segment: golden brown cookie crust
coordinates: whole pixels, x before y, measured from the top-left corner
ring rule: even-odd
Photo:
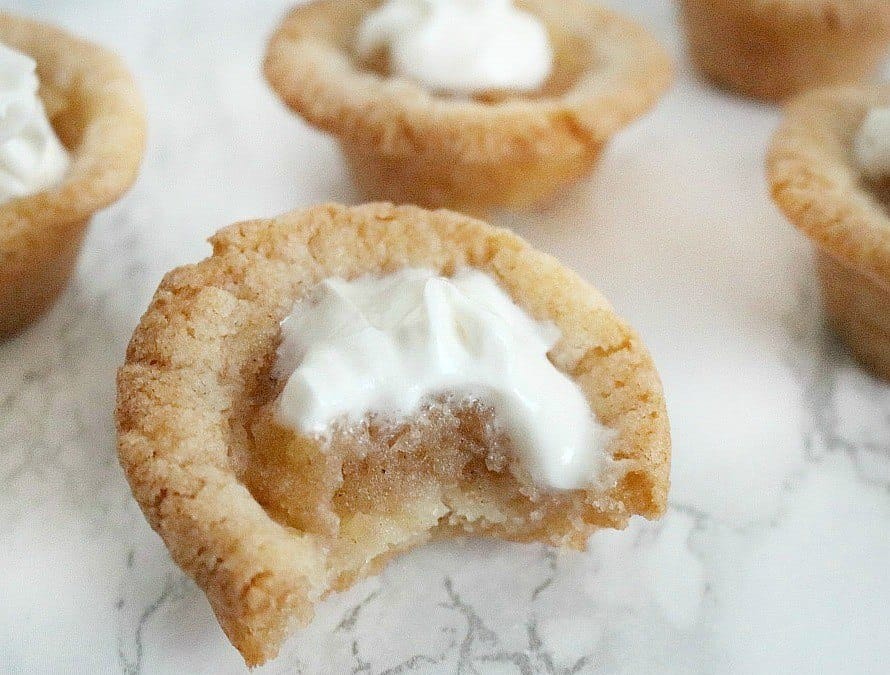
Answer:
[[[40,94],[53,127],[70,154],[71,165],[63,181],[53,188],[0,204],[0,337],[14,333],[41,315],[63,289],[73,269],[87,225],[93,213],[115,201],[134,182],[144,149],[145,129],[143,105],[131,75],[116,55],[55,27],[5,13],[0,13],[0,41],[34,58],[41,85]]]
[[[854,139],[869,108],[890,105],[890,86],[876,86],[827,89],[802,95],[788,105],[783,123],[774,136],[767,158],[767,173],[773,198],[790,220],[811,239],[822,255],[819,267],[827,310],[835,327],[866,365],[886,377],[890,377],[890,324],[886,308],[890,302],[890,216],[880,195],[865,180],[857,166],[853,148]]]
[[[822,289],[823,300],[829,323],[838,336],[844,341],[859,361],[877,375],[890,380],[890,313],[887,308],[890,304],[890,285],[877,283],[871,278],[825,254],[819,254],[817,267]]]
[[[699,70],[722,86],[747,96],[767,100],[781,100],[791,95],[822,86],[851,83],[863,80],[876,70],[890,45],[890,4],[883,0],[681,0],[681,11],[691,58]]]
[[[257,400],[269,388],[269,371],[280,337],[279,322],[305,290],[326,277],[388,272],[407,266],[426,266],[447,273],[466,265],[491,273],[520,306],[538,319],[552,319],[565,336],[551,354],[554,363],[581,385],[600,421],[618,432],[610,451],[625,462],[625,474],[612,488],[592,494],[576,532],[583,537],[598,526],[623,526],[630,515],[659,516],[665,509],[669,466],[669,430],[660,382],[651,359],[634,332],[616,315],[601,295],[554,259],[536,251],[512,233],[451,212],[374,204],[350,208],[330,204],[293,212],[275,219],[235,224],[212,237],[213,255],[201,262],[167,274],[132,339],[118,381],[119,458],[138,502],[176,561],[204,590],[226,634],[251,666],[273,658],[292,623],[309,621],[314,602],[331,588],[340,588],[379,568],[385,555],[367,568],[339,580],[325,579],[325,554],[310,535],[273,519],[239,479],[239,463],[252,441],[247,419]],[[566,544],[584,545],[580,535]]]
[[[542,200],[559,186],[588,172],[607,141],[621,128],[650,108],[669,84],[673,66],[661,46],[640,26],[614,13],[579,0],[531,0],[519,4],[541,17],[550,32],[557,58],[551,81],[535,96],[500,96],[488,101],[437,96],[408,80],[387,77],[361,66],[353,53],[354,34],[363,16],[380,2],[373,0],[322,0],[299,6],[286,17],[269,41],[264,68],[266,77],[282,100],[310,123],[338,137],[357,182],[368,198],[482,212],[493,206],[521,207]]]

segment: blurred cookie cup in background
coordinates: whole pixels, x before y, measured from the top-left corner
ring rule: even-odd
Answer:
[[[880,376],[890,378],[890,180],[890,85],[877,85],[826,89],[802,95],[789,103],[783,123],[774,136],[767,158],[767,172],[772,196],[789,220],[810,238],[815,246],[825,308],[830,323],[861,363]]]
[[[649,33],[631,20],[582,0],[470,3],[449,0],[391,0],[385,4],[368,0],[320,0],[294,8],[271,37],[265,59],[265,76],[278,95],[293,111],[338,140],[355,183],[366,198],[483,213],[494,208],[520,209],[539,203],[590,172],[608,140],[623,127],[652,107],[670,83],[673,65],[665,51]]]
[[[74,268],[92,214],[117,200],[134,182],[144,150],[145,128],[143,105],[132,76],[115,54],[50,25],[0,12],[0,182],[0,338],[12,335],[41,316],[52,304],[65,287]]]
[[[872,75],[886,55],[890,44],[890,3],[885,0],[680,0],[681,16],[692,62],[704,75],[721,86],[740,94],[763,100],[781,100],[791,95],[822,86],[859,82]]]

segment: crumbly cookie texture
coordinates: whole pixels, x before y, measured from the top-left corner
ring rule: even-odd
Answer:
[[[608,140],[621,128],[650,108],[669,84],[673,67],[663,48],[643,29],[625,18],[580,0],[530,0],[519,5],[537,15],[548,28],[555,56],[553,74],[541,90],[529,96],[494,91],[469,99],[436,96],[411,81],[388,77],[385,57],[378,62],[364,62],[354,53],[353,38],[363,16],[375,6],[374,0],[322,0],[299,6],[286,17],[269,42],[264,66],[266,78],[287,106],[339,140],[354,179],[367,198],[482,213],[494,207],[524,207],[548,198],[560,187],[588,173]]]
[[[890,45],[890,4],[884,0],[680,0],[681,11],[692,61],[701,72],[722,86],[747,96],[767,100],[777,100],[818,87],[858,82],[873,74],[886,54]]]
[[[42,315],[63,289],[72,273],[86,228],[93,213],[115,201],[135,180],[144,149],[145,127],[143,104],[131,75],[116,55],[52,26],[0,12],[0,41],[36,60],[40,86],[40,95],[56,134],[71,153],[70,169],[61,184],[38,193],[0,204],[0,338],[12,334]]]
[[[132,339],[118,377],[119,457],[136,499],[177,562],[203,588],[226,634],[251,666],[273,658],[291,626],[310,621],[318,599],[380,569],[391,555],[434,537],[471,533],[583,548],[590,532],[601,527],[623,527],[632,514],[657,517],[665,510],[670,454],[669,427],[659,378],[647,350],[599,293],[550,257],[536,251],[513,233],[452,212],[374,204],[357,207],[326,205],[226,228],[212,238],[213,255],[200,263],[176,269],[165,277]],[[280,338],[279,322],[306,291],[324,278],[391,272],[407,266],[428,267],[446,275],[467,265],[490,274],[534,319],[554,321],[564,336],[550,354],[554,364],[578,382],[599,420],[617,432],[609,447],[615,470],[603,487],[553,493],[536,489],[511,462],[510,441],[489,424],[492,412],[476,403],[443,398],[409,420],[394,425],[372,418],[355,428],[336,428],[324,439],[303,437],[276,424],[273,405],[282,385],[271,372]]]
[[[890,378],[890,314],[886,310],[890,302],[890,220],[888,183],[873,184],[863,176],[857,165],[854,150],[854,139],[870,107],[890,105],[890,86],[860,86],[823,90],[802,95],[788,105],[783,123],[774,136],[767,158],[767,173],[773,198],[789,219],[812,240],[819,254],[819,270],[826,310],[834,327],[864,364],[880,375]]]

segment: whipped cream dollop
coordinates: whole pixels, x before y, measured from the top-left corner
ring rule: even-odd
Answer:
[[[0,203],[35,193],[60,182],[68,169],[69,161],[68,155],[51,126],[38,93],[39,82],[36,73],[36,64],[33,59],[5,45],[0,42]]]
[[[870,179],[877,180],[890,177],[890,107],[878,107],[870,110],[866,116],[854,140],[854,151],[857,163],[863,174]]]
[[[541,86],[549,76],[553,65],[553,54],[546,28],[533,14],[515,8],[511,0],[390,0],[365,17],[358,34],[357,49],[362,56],[368,57],[381,48],[388,50],[391,70],[397,75],[414,80],[435,91],[468,94],[489,90],[531,91]]]
[[[605,448],[613,433],[598,423],[580,387],[551,363],[547,355],[561,335],[553,324],[537,322],[516,305],[491,277],[477,270],[465,269],[446,279],[427,269],[407,268],[384,277],[365,277],[350,281],[330,277],[314,288],[282,323],[282,337],[277,366],[279,376],[289,376],[278,402],[281,422],[306,434],[323,435],[335,419],[357,422],[371,412],[403,420],[439,395],[464,395],[492,407],[496,421],[510,437],[521,462],[537,485],[554,489],[574,489],[595,483],[607,461]]]

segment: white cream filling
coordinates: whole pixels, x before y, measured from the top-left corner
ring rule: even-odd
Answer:
[[[39,82],[36,73],[36,63],[29,57],[0,43],[0,203],[19,197],[30,195],[59,183],[67,171],[69,164],[68,154],[55,134],[38,95]]]
[[[358,422],[369,413],[379,413],[394,419],[405,419],[436,396],[456,394],[481,401],[493,409],[497,421],[509,435],[523,465],[537,485],[554,489],[576,489],[596,483],[610,460],[605,449],[613,433],[598,423],[580,387],[552,364],[547,355],[561,336],[555,325],[533,321],[487,274],[467,268],[446,279],[427,269],[408,268],[384,277],[365,277],[350,281],[328,278],[297,303],[282,324],[282,339],[276,367],[279,376],[288,378],[278,403],[281,422],[308,435],[324,435],[334,421]]]
[[[489,90],[531,91],[541,86],[550,75],[553,64],[553,54],[546,28],[533,14],[515,8],[511,0],[390,0],[365,18],[360,27],[357,43],[357,51],[366,58],[382,47],[388,51],[391,68],[396,75],[414,80],[435,91],[468,94]]]
[[[871,109],[866,116],[854,140],[854,151],[858,167],[867,178],[878,180],[890,177],[890,107],[877,107]]]

